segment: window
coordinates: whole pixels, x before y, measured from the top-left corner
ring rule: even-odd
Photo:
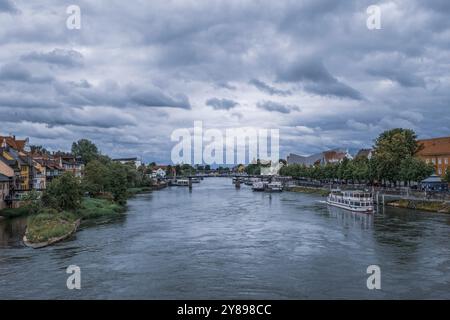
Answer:
[[[438,164],[441,165],[442,163],[442,158],[438,158]]]
[[[444,161],[445,164],[448,165],[448,158],[445,158]]]
[[[438,170],[438,174],[441,175],[442,174],[442,170],[440,167]]]
[[[432,160],[433,165],[434,164],[436,164],[436,162],[434,158]]]

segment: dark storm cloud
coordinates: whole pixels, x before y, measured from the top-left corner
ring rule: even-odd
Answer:
[[[258,108],[268,111],[273,112],[285,113],[286,114],[291,112],[292,111],[299,111],[299,108],[296,106],[291,106],[271,101],[264,101],[262,102],[258,102],[257,105]]]
[[[295,82],[304,84],[303,88],[307,91],[315,94],[327,96],[334,96],[342,98],[349,98],[357,100],[361,100],[362,98],[361,94],[356,90],[338,80],[328,71],[320,60],[312,58],[303,59],[299,58],[291,64],[283,65],[278,72],[278,81],[283,82]]]
[[[83,55],[79,52],[75,50],[55,49],[49,52],[36,52],[36,51],[26,54],[21,57],[22,60],[27,61],[44,62],[50,64],[67,67],[78,67],[82,66],[83,62]]]
[[[366,8],[375,2],[368,0],[342,1],[329,0],[273,1],[204,1],[193,6],[192,2],[140,1],[127,2],[112,0],[107,3],[82,0],[76,1],[82,11],[82,29],[67,30],[64,5],[53,0],[32,1],[18,0],[12,1],[0,0],[0,131],[13,131],[18,135],[41,136],[43,142],[54,145],[66,142],[53,139],[62,135],[65,139],[85,137],[94,139],[113,153],[146,154],[152,161],[152,155],[167,162],[171,145],[167,138],[173,129],[193,120],[201,120],[212,126],[234,126],[242,122],[256,126],[283,126],[281,143],[292,152],[309,153],[323,148],[369,144],[380,131],[400,124],[414,127],[420,136],[448,135],[448,104],[450,100],[449,64],[450,2],[446,0],[412,1],[387,0],[379,3],[382,9],[382,30],[366,29]],[[194,105],[205,102],[212,107],[223,111],[205,113]],[[258,107],[258,113],[246,112],[254,106]],[[301,106],[301,114],[294,112],[296,104]],[[150,136],[155,140],[142,145]],[[259,90],[248,90],[249,84]]]
[[[264,82],[257,79],[252,79],[248,82],[253,85],[260,90],[269,94],[272,95],[287,96],[292,94],[291,91],[287,90],[281,90],[276,88],[269,85]]]
[[[222,82],[220,81],[216,83],[215,86],[219,88],[222,88],[230,90],[236,90],[237,88],[237,87],[230,84],[226,82]]]
[[[239,104],[238,103],[232,100],[228,99],[221,99],[215,98],[211,98],[207,100],[206,100],[205,104],[217,110],[228,110],[233,108],[237,106]]]
[[[132,86],[127,88],[127,95],[129,98],[131,103],[138,106],[155,107],[167,107],[187,109],[191,109],[189,99],[186,95],[182,94],[178,94],[171,96],[168,95],[161,90],[157,88],[139,88]]]
[[[13,13],[17,13],[18,11],[18,10],[14,4],[11,0],[0,0],[0,13],[2,12]]]

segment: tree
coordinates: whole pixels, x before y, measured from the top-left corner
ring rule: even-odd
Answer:
[[[65,172],[60,176],[54,179],[47,187],[42,197],[42,201],[45,206],[53,208],[57,210],[73,210],[78,208],[81,204],[82,192],[80,183],[79,179],[74,176],[71,172]]]
[[[375,140],[374,153],[374,157],[376,160],[377,166],[376,170],[379,177],[394,183],[394,184],[401,179],[400,174],[400,168],[402,161],[415,155],[420,150],[420,146],[417,141],[417,137],[413,130],[408,129],[396,128],[397,129],[388,130],[380,134],[380,136]]]
[[[101,162],[97,160],[91,161],[85,166],[83,184],[83,189],[88,192],[94,194],[105,192],[108,185],[108,169],[107,165],[106,165]]]
[[[26,195],[22,196],[21,201],[23,202],[23,206],[27,208],[29,212],[29,213],[34,214],[38,213],[42,207],[41,196],[39,192],[33,189],[25,194]]]
[[[449,166],[446,170],[446,174],[444,176],[444,181],[448,182],[449,184],[450,182],[450,168]]]
[[[353,179],[359,182],[369,180],[369,161],[367,158],[363,157],[359,157],[351,161],[353,165]]]
[[[424,161],[418,158],[414,157],[408,157],[402,161],[400,166],[399,173],[401,180],[407,182],[409,186],[411,181],[419,182],[431,175],[435,171],[433,165],[425,163]]]
[[[93,160],[98,160],[100,156],[100,154],[97,147],[94,143],[87,139],[82,139],[77,142],[73,142],[71,150],[72,154],[77,157],[81,157],[82,161],[86,164]]]
[[[127,197],[127,170],[125,166],[118,162],[111,162],[108,167],[108,171],[107,175],[108,179],[107,191],[111,192],[113,196],[114,201],[118,202],[120,204],[125,204]]]

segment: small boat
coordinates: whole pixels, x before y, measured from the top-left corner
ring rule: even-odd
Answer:
[[[189,180],[185,179],[178,179],[173,182],[174,187],[175,186],[189,186]]]
[[[259,178],[248,178],[244,183],[245,185],[252,186],[254,183],[259,182],[262,180]]]
[[[266,190],[270,192],[282,192],[283,188],[282,183],[280,182],[272,182],[268,184]]]
[[[264,191],[266,186],[266,183],[265,183],[261,181],[253,183],[252,188],[253,191]]]
[[[333,206],[356,212],[373,213],[374,211],[373,197],[371,193],[357,190],[353,191],[343,191],[336,189],[332,190],[327,198],[327,204]]]
[[[200,179],[196,177],[192,177],[191,180],[192,183],[200,183]]]

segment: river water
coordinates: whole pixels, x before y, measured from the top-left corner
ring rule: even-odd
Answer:
[[[251,299],[335,299],[360,298],[365,299],[396,298],[450,298],[450,216],[391,208],[372,215],[350,213],[345,210],[330,208],[319,201],[324,199],[315,195],[286,192],[275,194],[253,192],[247,185],[236,191],[229,178],[208,178],[195,185],[192,192],[183,187],[172,187],[130,199],[126,215],[113,221],[92,223],[83,226],[74,239],[49,247],[37,250],[24,247],[21,240],[27,219],[0,220],[0,298],[89,299],[215,299],[222,298]],[[369,290],[366,285],[368,265],[379,265],[381,272],[381,290]],[[81,270],[81,290],[69,290],[66,285],[68,265],[78,265]]]

